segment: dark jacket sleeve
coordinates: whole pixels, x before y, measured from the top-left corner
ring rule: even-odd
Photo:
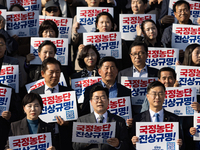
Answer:
[[[6,45],[8,54],[11,55],[15,53],[18,49],[18,44],[16,40],[7,33],[8,32],[3,29],[0,29],[0,34],[4,35],[4,36],[6,39]]]

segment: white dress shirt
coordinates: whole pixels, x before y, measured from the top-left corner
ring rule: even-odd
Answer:
[[[164,116],[164,112],[163,108],[158,112],[156,112],[160,115],[158,116],[159,118],[159,122],[163,122]],[[155,116],[155,112],[150,109],[149,110],[150,114],[151,122],[155,122],[156,118]]]
[[[107,117],[108,115],[107,111],[103,114],[104,120],[103,118],[103,123],[107,123]],[[98,114],[94,111],[95,119],[96,117],[96,122],[98,122],[98,119],[100,115]]]
[[[133,77],[148,77],[148,72],[146,64],[145,67],[139,72],[134,66],[133,64]]]

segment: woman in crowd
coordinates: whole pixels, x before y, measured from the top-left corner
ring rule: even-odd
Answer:
[[[154,21],[152,20],[144,20],[141,25],[141,29],[139,23],[136,27],[137,33],[137,35],[135,39],[136,43],[138,41],[144,41],[145,45],[146,43],[148,47],[163,47],[165,46],[161,43],[161,39],[158,32],[160,30],[158,30],[156,25]],[[142,37],[142,35],[143,33],[144,37]]]
[[[111,32],[115,31],[115,26],[114,19],[111,15],[110,13],[106,12],[103,12],[99,13],[96,17],[96,32]],[[119,68],[117,69],[121,70],[129,67],[132,65],[130,57],[128,53],[128,49],[125,42],[124,41],[123,39],[122,42],[122,59],[119,59],[117,60]],[[79,53],[81,52],[81,51],[84,46],[85,45],[81,44],[78,49]],[[77,62],[75,62],[75,68],[77,68],[76,65],[77,67]],[[79,54],[76,56],[78,57]]]
[[[200,45],[195,43],[196,44],[191,44],[186,47],[185,52],[184,59],[182,65],[193,66],[200,66]]]
[[[39,119],[39,117],[38,117],[41,113],[43,108],[43,104],[42,99],[39,94],[33,93],[29,93],[23,98],[22,103],[23,108],[26,115],[27,116],[23,119],[16,122],[11,123],[11,129],[9,135],[10,136],[14,136],[31,134],[44,133],[49,132],[53,133],[53,128],[46,123]],[[53,145],[46,150],[55,150],[55,148]],[[7,150],[12,150],[10,149],[9,148],[9,144],[7,144],[6,147]],[[52,136],[53,138],[53,135]]]
[[[99,76],[97,68],[98,63],[100,59],[100,57],[99,53],[96,48],[95,46],[91,45],[86,45],[86,47],[85,45],[79,54],[78,61],[79,66],[83,69],[83,70],[77,73],[73,74],[71,78],[73,79],[75,78],[79,78],[95,76]]]

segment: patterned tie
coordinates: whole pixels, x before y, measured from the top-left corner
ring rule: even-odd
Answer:
[[[51,92],[52,94],[55,88],[49,88],[49,89]]]
[[[99,115],[99,117],[97,119],[97,123],[103,123],[103,119],[104,119],[103,115]]]
[[[155,122],[159,122],[159,115],[160,114],[156,113],[153,115],[156,117]]]

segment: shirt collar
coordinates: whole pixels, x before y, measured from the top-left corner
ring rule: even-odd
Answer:
[[[103,123],[106,123],[107,121],[107,114],[108,116],[107,110],[103,115],[104,118]],[[96,121],[97,121],[97,120],[100,115],[98,114],[94,111],[94,113]]]
[[[146,71],[147,71],[147,66],[145,64],[145,66],[141,71],[141,72]],[[133,72],[134,72],[138,71],[133,64]]]
[[[150,109],[149,110],[151,118],[153,118],[156,112],[155,112]],[[163,116],[164,113],[163,108],[158,112],[157,112],[161,118],[162,115]]]
[[[59,91],[58,83],[57,85],[53,87],[55,91]],[[49,87],[48,87],[45,83],[45,91],[47,91],[51,88]]]
[[[111,88],[113,88],[117,87],[117,82],[115,80],[115,82],[112,86]],[[100,81],[101,83],[104,88],[106,88],[106,84],[101,80]]]

